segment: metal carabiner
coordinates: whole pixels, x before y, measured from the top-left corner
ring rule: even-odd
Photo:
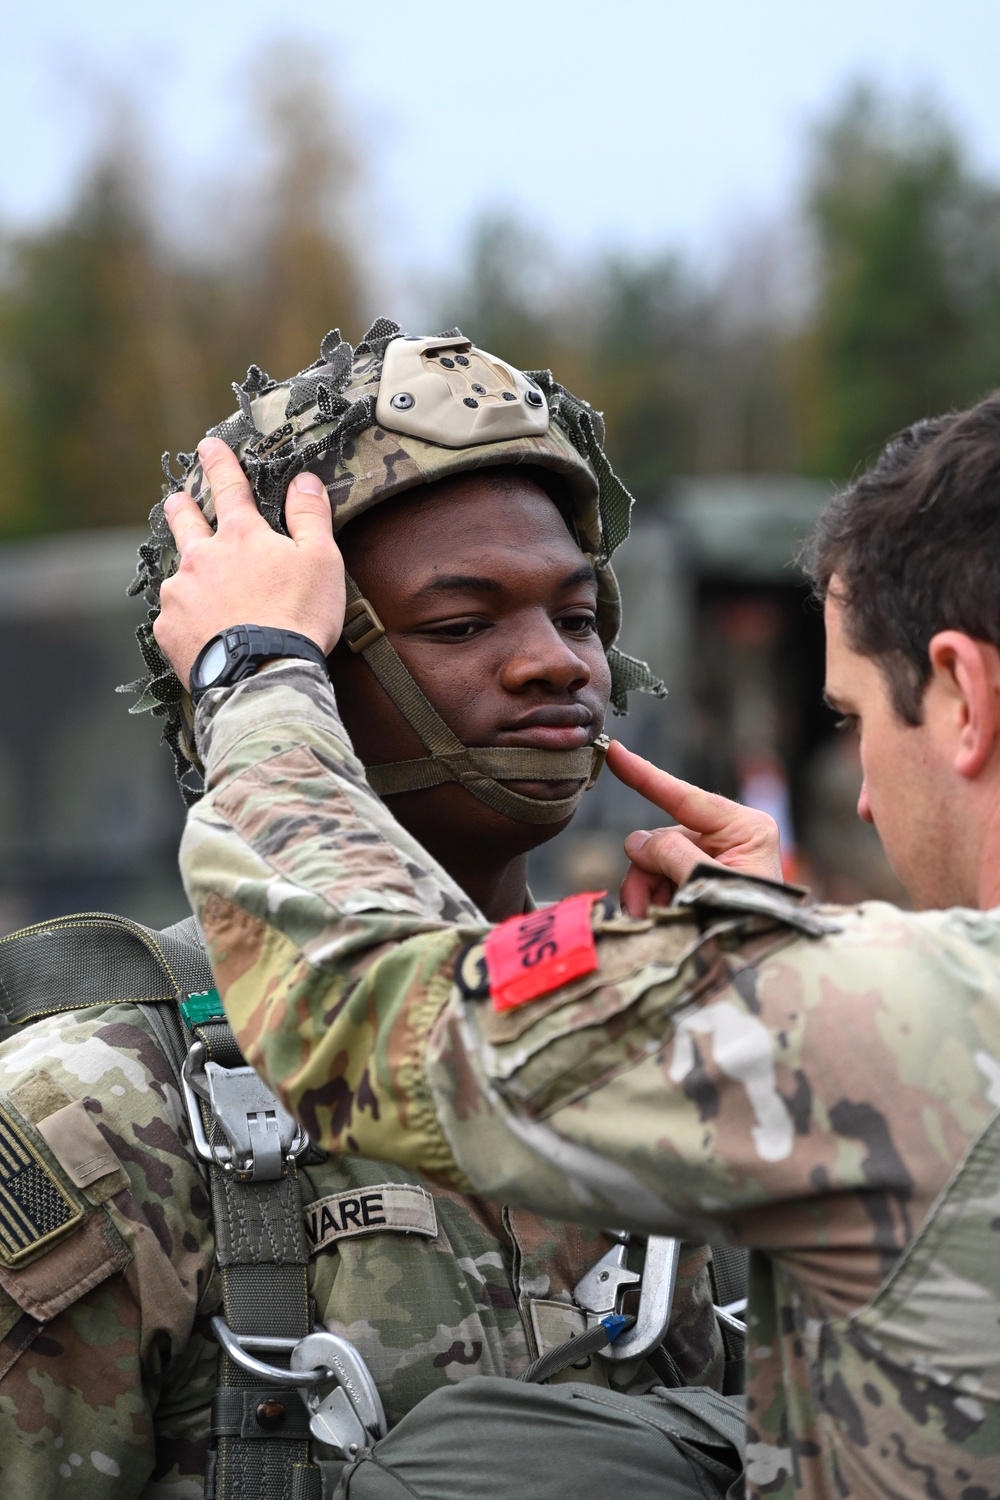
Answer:
[[[300,1393],[310,1415],[310,1430],[314,1438],[336,1449],[347,1459],[386,1434],[387,1426],[384,1410],[376,1385],[364,1360],[351,1343],[327,1330],[319,1330],[303,1338],[293,1350],[290,1363],[292,1372],[300,1368],[311,1375],[312,1367],[322,1365],[337,1383],[335,1389],[322,1400],[314,1387],[316,1382],[308,1381]]]
[[[297,1388],[307,1410],[311,1435],[348,1459],[386,1434],[387,1426],[384,1410],[375,1382],[362,1356],[350,1342],[325,1329],[297,1338],[234,1333],[221,1314],[211,1318],[211,1327],[226,1354],[245,1371],[266,1381],[269,1386]],[[288,1368],[272,1364],[255,1357],[249,1350],[289,1356]],[[322,1398],[317,1387],[335,1381],[335,1389]]]
[[[620,1313],[621,1293],[630,1288],[639,1286],[642,1281],[640,1273],[627,1269],[627,1244],[619,1243],[606,1252],[580,1280],[573,1290],[573,1299],[587,1314],[588,1327],[607,1316]]]
[[[325,1366],[292,1369],[267,1363],[254,1357],[248,1350],[292,1356],[302,1340],[291,1337],[235,1334],[222,1315],[214,1315],[210,1321],[213,1332],[227,1355],[241,1368],[273,1385],[300,1389],[317,1385],[334,1378],[333,1373]]]
[[[574,1301],[587,1313],[589,1327],[605,1316],[620,1312],[622,1294],[630,1288],[639,1287],[640,1295],[634,1323],[598,1352],[601,1357],[614,1362],[642,1357],[652,1352],[662,1343],[669,1325],[680,1255],[680,1241],[670,1237],[650,1236],[646,1243],[646,1253],[642,1274],[627,1269],[627,1239],[607,1252],[578,1283],[573,1292]]]

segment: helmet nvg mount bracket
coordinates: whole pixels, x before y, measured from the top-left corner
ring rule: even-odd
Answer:
[[[521,437],[541,437],[547,430],[550,418],[547,402],[536,384],[509,364],[474,347],[470,340],[441,337],[399,337],[387,346],[382,368],[375,418],[382,427],[456,450]]]

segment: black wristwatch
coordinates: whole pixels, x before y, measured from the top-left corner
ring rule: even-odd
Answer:
[[[192,667],[190,693],[195,704],[209,688],[232,685],[253,674],[264,661],[276,658],[302,658],[326,668],[325,655],[314,641],[296,632],[252,624],[241,624],[230,627],[211,638],[200,651]]]

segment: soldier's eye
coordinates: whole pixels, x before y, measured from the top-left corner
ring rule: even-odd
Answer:
[[[836,730],[841,732],[848,733],[856,732],[859,724],[859,720],[857,715],[844,715],[837,719],[835,726]]]
[[[480,622],[468,620],[445,623],[433,627],[433,633],[451,640],[467,639],[477,634],[483,627]]]
[[[562,617],[560,624],[561,628],[568,633],[584,636],[594,633],[596,626],[596,617],[589,612],[576,614]]]

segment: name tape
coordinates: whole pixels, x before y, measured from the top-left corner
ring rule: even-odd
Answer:
[[[325,1196],[304,1209],[304,1223],[311,1256],[316,1254],[341,1240],[386,1231],[418,1234],[433,1238],[438,1232],[434,1200],[428,1191],[415,1185],[389,1183]]]
[[[607,893],[602,891],[577,894],[549,907],[507,920],[494,928],[485,941],[485,959],[494,1009],[502,1012],[528,1002],[598,968],[598,960],[591,923],[592,905]]]

